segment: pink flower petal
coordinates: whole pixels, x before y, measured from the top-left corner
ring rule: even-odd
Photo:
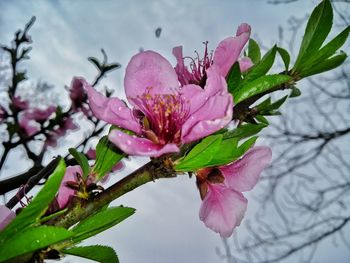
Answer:
[[[80,127],[76,125],[71,117],[67,117],[63,119],[59,125],[60,125],[59,128],[54,131],[53,134],[54,135],[57,137],[63,136],[66,135],[67,131],[70,130],[75,130],[79,128]]]
[[[200,218],[204,223],[207,227],[218,233],[223,237],[228,237],[232,234],[235,227],[240,225],[246,210],[247,206],[247,201],[244,196],[240,193],[226,187],[226,186],[219,184],[208,184],[208,191],[201,205],[199,215]]]
[[[218,66],[222,75],[226,76],[232,65],[237,61],[242,50],[244,46],[250,38],[250,33],[251,29],[248,24],[241,24],[238,28],[237,32],[236,37],[229,37],[220,42],[214,53],[214,57],[213,58],[214,64]]]
[[[75,191],[67,186],[66,187],[66,182],[71,181],[77,181],[76,173],[77,175],[77,173],[81,175],[83,174],[81,167],[78,165],[74,165],[76,166],[70,166],[66,168],[65,174],[60,186],[57,197],[56,199],[58,203],[60,208],[62,209],[66,207],[68,203],[70,198],[74,195]]]
[[[182,141],[186,143],[202,138],[211,134],[223,128],[231,121],[232,115],[232,111],[233,101],[231,96],[219,95],[208,99],[208,100],[204,105],[185,122],[182,128]]]
[[[40,129],[40,127],[38,123],[33,120],[26,118],[23,114],[20,119],[19,121],[19,125],[21,128],[25,133],[28,137],[33,135],[39,131]]]
[[[86,155],[89,159],[94,160],[96,159],[96,150],[95,150],[91,148],[89,148],[89,149],[86,153]]]
[[[4,229],[15,217],[17,215],[11,210],[4,205],[0,205],[0,230]]]
[[[12,103],[17,109],[21,110],[25,110],[29,108],[29,104],[28,100],[22,100],[20,96],[17,96],[12,99]]]
[[[249,57],[244,57],[240,59],[239,60],[240,71],[243,72],[244,72],[251,68],[254,64],[253,63]]]
[[[236,34],[236,36],[240,36],[240,35],[245,33],[248,32],[249,32],[250,35],[251,29],[250,25],[246,23],[242,23],[237,29]]]
[[[172,66],[164,57],[157,53],[152,51],[145,51],[133,56],[126,69],[126,73],[124,81],[125,91],[128,98],[135,98],[142,95],[149,89],[150,94],[171,94],[179,88],[178,78],[174,69]]]
[[[82,104],[85,100],[85,93],[83,85],[85,81],[83,78],[75,77],[72,80],[69,91],[70,91],[70,94],[69,95],[72,102],[72,107],[75,111],[82,107]]]
[[[207,71],[208,78],[204,90],[200,91],[195,85],[190,85],[184,86],[182,90],[184,98],[190,102],[190,116],[183,125],[182,130],[182,138],[185,143],[199,139],[212,133],[224,127],[231,121],[232,117],[233,100],[231,95],[227,91],[227,85],[225,79],[220,74],[217,67],[213,64]]]
[[[269,165],[272,157],[271,148],[259,146],[261,147],[254,147],[247,152],[242,159],[236,161],[231,164],[225,166],[219,167],[219,169],[225,177],[225,184],[229,187],[237,191],[243,192],[251,190],[255,186],[259,179],[259,175],[266,166]]]
[[[98,92],[86,82],[84,82],[84,86],[87,92],[89,100],[89,105],[92,111],[97,118],[105,121],[108,123],[139,133],[141,132],[141,128],[139,123],[135,118],[131,110],[126,106],[124,102],[117,98],[108,98]]]
[[[181,93],[183,98],[189,102],[190,108],[189,115],[195,112],[205,104],[209,98],[214,96],[218,94],[227,94],[227,85],[225,79],[221,76],[218,68],[214,65],[207,70],[207,80],[204,89],[197,85],[192,84],[181,87]]]
[[[130,155],[138,155],[143,156],[158,157],[162,155],[167,153],[178,152],[179,150],[176,144],[172,143],[167,144],[163,145],[156,144],[146,138],[142,138],[126,134],[118,130],[112,130],[109,135],[109,140],[121,149],[121,150]]]
[[[175,70],[177,74],[179,82],[184,86],[184,85],[188,85],[193,78],[192,74],[187,68],[184,63],[182,48],[182,46],[178,46],[173,48],[173,54],[175,57],[177,61],[177,66],[176,64]]]
[[[202,138],[215,132],[227,125],[231,121],[232,117],[233,100],[231,95],[227,91],[227,85],[225,80],[217,71],[217,67],[213,66],[208,71],[208,77],[206,86],[203,93],[197,91],[193,92],[193,96],[191,100],[189,97],[189,92],[184,94],[185,98],[190,100],[191,105],[190,116],[183,125],[182,130],[182,141],[186,143]]]
[[[5,108],[1,105],[0,106],[0,123],[5,119],[7,118],[8,114]]]
[[[54,106],[50,106],[45,109],[35,108],[25,111],[23,115],[25,118],[37,121],[43,121],[47,120],[50,116],[50,115],[56,111],[56,107]]]
[[[174,47],[172,52],[175,57],[177,61],[177,65],[176,66],[179,70],[181,73],[185,68],[184,62],[183,59],[183,53],[182,48],[184,47],[180,46],[176,46],[178,47]]]
[[[123,162],[121,161],[120,161],[112,168],[112,172],[116,172],[121,170],[124,169],[125,166]]]
[[[199,109],[206,101],[207,96],[204,89],[197,85],[193,84],[188,84],[190,85],[186,85],[181,88],[181,94],[182,98],[186,101],[189,106],[189,114],[191,114]]]

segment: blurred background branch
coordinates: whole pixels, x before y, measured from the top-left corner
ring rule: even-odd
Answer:
[[[234,240],[223,240],[223,247],[217,250],[218,255],[229,262],[317,262],[317,253],[320,253],[319,247],[327,241],[335,246],[343,246],[350,251],[349,227],[350,215],[350,154],[349,150],[350,132],[350,80],[349,76],[350,68],[350,63],[346,62],[343,66],[331,73],[311,78],[304,82],[302,87],[303,97],[289,101],[284,109],[282,118],[274,119],[267,133],[262,133],[267,143],[273,148],[274,160],[260,182],[260,191],[256,197],[257,204],[260,208],[252,219],[247,222],[246,226],[248,234],[240,236]],[[288,46],[290,50],[295,49],[296,40],[306,19],[291,17],[287,29],[280,27],[280,45]],[[349,1],[333,1],[335,11],[335,23],[337,27],[348,26],[350,22]],[[268,2],[272,4],[288,3],[295,1],[276,0]],[[343,49],[350,48],[348,43]]]

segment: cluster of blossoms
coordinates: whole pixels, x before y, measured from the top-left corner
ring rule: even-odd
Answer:
[[[109,134],[109,140],[128,155],[136,155],[156,157],[171,153],[179,152],[182,145],[199,140],[227,126],[232,120],[233,101],[232,96],[228,91],[225,78],[233,64],[238,61],[242,72],[248,70],[253,64],[248,57],[239,58],[243,48],[250,37],[250,26],[246,24],[241,24],[238,29],[235,37],[229,37],[220,42],[212,55],[207,52],[207,42],[205,47],[204,58],[191,59],[189,67],[186,66],[181,46],[173,48],[173,53],[177,60],[177,64],[174,68],[164,57],[153,51],[143,51],[133,57],[127,66],[124,82],[126,96],[132,108],[118,98],[108,98],[99,93],[84,80],[80,79],[88,95],[90,108],[96,117],[120,128],[112,130]],[[232,234],[234,227],[240,224],[246,209],[247,201],[241,193],[252,189],[257,182],[261,172],[269,163],[271,159],[271,150],[266,147],[254,147],[239,160],[221,167],[213,167],[198,170],[196,174],[198,187],[203,201],[200,210],[200,218],[206,226],[226,237]]]
[[[190,64],[186,66],[181,46],[173,48],[173,53],[178,63],[174,67],[161,55],[153,51],[144,51],[132,57],[127,67],[124,82],[125,92],[131,108],[123,101],[118,98],[109,98],[98,92],[86,81],[82,78],[73,78],[71,88],[72,109],[88,115],[91,111],[96,118],[118,127],[110,131],[108,137],[111,142],[128,155],[156,157],[179,152],[183,145],[197,141],[220,130],[232,122],[233,104],[233,99],[227,88],[226,77],[232,65],[238,61],[242,72],[248,70],[254,63],[247,57],[240,57],[243,49],[250,37],[250,25],[243,24],[238,27],[236,36],[227,38],[221,41],[213,53],[209,54],[206,42],[203,58],[190,59]],[[241,192],[250,191],[258,181],[260,173],[269,163],[271,159],[271,150],[266,147],[253,147],[241,159],[223,166],[199,169],[196,173],[197,184],[202,200],[199,216],[206,226],[226,237],[231,235],[234,228],[240,224],[247,207],[247,201]],[[95,185],[98,179],[91,173],[87,179],[83,179],[81,166],[72,166],[67,169],[56,200],[60,209],[66,207],[73,196],[85,197],[86,191],[91,185]],[[37,110],[23,114],[24,119],[40,122],[41,118],[46,119],[55,110],[50,108],[42,112]],[[26,132],[30,134],[35,132],[30,125]],[[90,109],[85,104],[85,94],[87,94]],[[121,169],[121,163],[115,169]]]
[[[5,122],[7,118],[12,117],[16,115],[18,119],[19,132],[22,138],[27,138],[36,136],[38,134],[44,134],[46,138],[45,141],[45,147],[51,146],[54,147],[57,145],[57,139],[65,135],[67,131],[77,129],[78,127],[73,121],[70,115],[57,117],[55,113],[57,112],[57,107],[52,105],[44,108],[38,107],[31,107],[28,100],[24,100],[19,96],[14,96],[9,107],[12,109],[11,114],[6,110],[4,106],[0,105],[0,123]],[[49,124],[49,121],[54,119],[55,125]]]
[[[11,97],[9,105],[0,105],[0,124],[15,125],[18,127],[16,131],[21,139],[28,140],[34,140],[37,135],[42,134],[46,137],[43,146],[45,149],[50,146],[57,147],[57,140],[61,137],[65,136],[69,131],[76,130],[78,127],[73,120],[72,114],[81,112],[86,116],[91,116],[91,112],[87,103],[86,93],[79,81],[73,79],[69,90],[69,94],[71,101],[71,108],[66,112],[62,114],[62,112],[57,113],[57,107],[52,105],[45,107],[33,107],[28,100],[17,96]],[[0,230],[4,228],[15,216],[14,212],[4,205],[0,205]],[[62,209],[67,205],[68,201],[75,192],[66,192],[65,182],[62,186],[62,194],[58,194],[57,199],[58,208]],[[79,176],[81,169],[74,167],[67,168],[68,179],[73,176],[73,171],[78,170],[78,172],[74,172],[74,181],[78,181]],[[94,183],[92,175],[88,181],[88,186]],[[90,154],[89,159],[94,159],[94,151],[89,151]],[[121,169],[120,163],[115,169]]]

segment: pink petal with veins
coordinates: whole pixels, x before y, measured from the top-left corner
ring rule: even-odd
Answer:
[[[239,61],[240,71],[243,72],[247,71],[248,70],[254,65],[250,58],[248,57],[244,57],[238,60]]]
[[[81,175],[83,174],[81,167],[78,165],[74,165],[76,166],[70,166],[66,168],[65,174],[62,181],[59,189],[58,194],[56,199],[61,209],[65,208],[67,206],[70,199],[75,193],[75,190],[70,188],[65,184],[69,181],[77,181],[77,177],[76,175],[77,173]]]
[[[124,82],[125,92],[128,98],[136,98],[144,94],[149,89],[151,95],[156,94],[171,94],[179,88],[178,78],[174,69],[172,66],[164,57],[157,53],[152,51],[144,51],[132,57],[132,58],[127,66]]]
[[[250,37],[251,27],[247,24],[241,24],[238,28],[236,37],[229,37],[220,42],[214,53],[213,61],[215,66],[216,64],[220,69],[221,74],[225,77],[233,64],[237,61],[245,45]]]
[[[156,144],[149,140],[149,139],[137,137],[135,136],[126,134],[118,130],[112,130],[109,135],[109,140],[121,149],[121,150],[130,155],[137,155],[154,157],[158,157],[162,155],[167,153],[178,152],[179,150],[178,146],[173,143],[169,143],[164,145]]]
[[[223,237],[228,237],[232,234],[235,227],[239,226],[245,213],[247,206],[247,201],[244,196],[240,193],[228,188],[224,185],[220,184],[208,184],[208,191],[204,199],[200,208],[199,216],[206,226],[214,231],[218,233]]]
[[[240,160],[236,161],[231,164],[225,166],[219,167],[219,169],[225,177],[225,184],[229,187],[238,191],[242,192],[251,190],[255,186],[259,179],[260,174],[265,167],[270,164],[272,156],[271,149],[267,147],[257,146],[249,150]]]
[[[131,109],[128,108],[124,102],[117,98],[108,98],[98,92],[91,86],[85,81],[84,86],[87,92],[89,100],[89,105],[93,113],[97,118],[102,120],[108,123],[139,133],[141,132],[141,128],[139,123],[135,118]]]

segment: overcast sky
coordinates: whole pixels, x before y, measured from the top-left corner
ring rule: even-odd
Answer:
[[[171,53],[173,46],[184,45],[184,54],[192,56],[195,49],[202,53],[203,47],[202,42],[208,40],[210,49],[214,49],[219,41],[225,37],[234,34],[238,25],[244,21],[252,25],[252,34],[268,46],[278,40],[278,25],[287,25],[287,19],[293,15],[301,17],[313,10],[314,1],[300,1],[287,5],[268,5],[265,0],[217,1],[211,0],[173,1],[169,0],[155,1],[106,1],[71,1],[0,1],[0,44],[8,43],[17,29],[22,27],[34,15],[38,18],[31,32],[34,43],[28,69],[29,77],[38,80],[44,80],[60,88],[69,84],[73,76],[78,75],[92,81],[96,72],[92,65],[85,60],[89,56],[100,56],[100,47],[105,49],[111,61],[116,61],[122,64],[122,68],[110,74],[108,78],[103,80],[101,88],[105,85],[115,90],[116,95],[123,96],[122,82],[126,65],[131,56],[138,52],[140,48],[156,50],[174,63]],[[157,263],[199,262],[204,263],[220,262],[214,248],[221,245],[220,237],[205,227],[198,217],[200,199],[193,179],[183,176],[176,179],[159,181],[140,188],[113,203],[137,208],[136,214],[115,228],[88,241],[89,245],[97,242],[115,247],[122,263],[152,262]],[[155,37],[154,31],[159,25],[162,29],[160,39]],[[254,213],[255,206],[251,204],[248,208],[248,215]],[[66,259],[65,261],[76,262],[76,259]],[[132,166],[135,169],[135,161]]]

